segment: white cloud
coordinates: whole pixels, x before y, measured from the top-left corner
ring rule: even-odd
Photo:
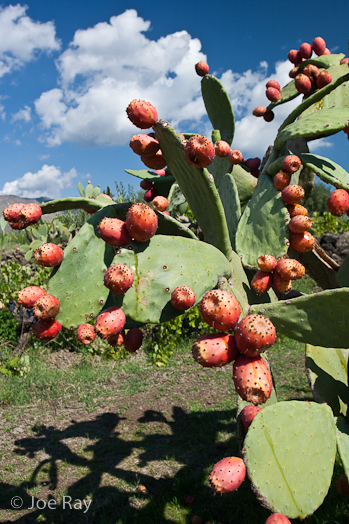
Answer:
[[[4,111],[4,107],[1,103],[0,106],[0,116],[1,120],[5,120],[6,116],[6,112]]]
[[[26,105],[24,108],[24,109],[19,110],[18,112],[12,115],[12,122],[22,120],[25,122],[30,122],[31,120],[31,109],[30,107]]]
[[[49,52],[59,50],[60,46],[60,42],[56,38],[54,24],[51,22],[42,23],[34,21],[24,14],[29,7],[18,4],[4,7],[0,7],[0,77],[13,70],[22,67],[25,63],[34,59],[39,51]]]
[[[76,169],[72,168],[67,172],[62,173],[58,167],[51,165],[44,164],[40,170],[35,173],[27,172],[22,177],[10,182],[6,182],[0,191],[0,195],[14,195],[25,198],[37,198],[43,196],[51,198],[59,198],[62,190],[72,185],[72,181],[77,175]]]

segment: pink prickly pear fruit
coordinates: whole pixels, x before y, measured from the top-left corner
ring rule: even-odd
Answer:
[[[287,206],[287,208],[291,218],[301,215],[306,216],[308,212],[308,210],[303,206],[299,204],[291,204]]]
[[[269,110],[271,111],[267,111],[263,116],[263,119],[267,122],[271,122],[274,118],[275,115],[274,115],[273,111]]]
[[[349,484],[346,475],[341,475],[343,476],[339,477],[335,484],[336,490],[339,494],[346,496],[349,496]]]
[[[243,156],[240,150],[231,150],[228,156],[228,159],[231,164],[234,165],[240,164],[243,160]]]
[[[260,170],[258,169],[254,170],[251,170],[251,175],[257,178],[258,178],[260,174]]]
[[[292,49],[291,49],[288,54],[288,60],[296,66],[297,66],[302,62],[302,58],[300,53],[298,50]]]
[[[153,199],[152,204],[154,209],[158,211],[163,212],[168,208],[169,202],[167,198],[163,196],[157,196]]]
[[[171,294],[171,303],[176,309],[184,311],[192,307],[195,303],[196,298],[195,293],[189,286],[180,286],[175,288]]]
[[[60,323],[56,320],[52,319],[48,321],[41,320],[37,321],[33,326],[32,331],[35,337],[41,340],[50,340],[56,337],[62,327]]]
[[[157,169],[159,170],[155,170],[155,174],[159,176],[166,176],[166,170],[162,169]]]
[[[307,252],[312,250],[314,246],[315,242],[315,239],[313,235],[306,231],[307,232],[301,233],[295,233],[291,232],[290,235],[290,243],[291,247],[300,252]]]
[[[153,182],[149,180],[142,180],[140,183],[140,187],[145,190],[147,191],[153,188]]]
[[[149,102],[138,100],[133,100],[128,106],[126,110],[128,117],[132,123],[136,126],[141,129],[146,129],[151,127],[155,124],[158,119],[158,114],[154,106],[152,106]]]
[[[298,261],[294,259],[280,259],[277,264],[275,270],[284,280],[295,280],[300,279],[304,276],[305,272],[305,267]]]
[[[129,290],[133,283],[134,277],[133,272],[129,266],[122,264],[112,264],[104,274],[104,285],[114,294],[122,294]]]
[[[302,163],[299,157],[295,155],[288,155],[283,159],[282,164],[282,169],[287,172],[292,174],[293,173],[294,173],[301,167]]]
[[[95,325],[95,329],[97,334],[100,338],[105,339],[120,332],[123,328],[126,322],[126,317],[122,309],[116,306],[112,306],[101,312],[97,317]]]
[[[274,513],[268,517],[264,524],[291,524],[290,520],[284,515],[280,513]]]
[[[77,337],[78,341],[86,345],[90,344],[91,343],[95,340],[96,334],[94,327],[90,324],[80,324],[77,329]]]
[[[126,218],[126,226],[128,231],[132,238],[139,242],[146,242],[155,235],[158,225],[158,219],[156,214],[148,205],[141,203],[137,203],[132,205],[128,211]]]
[[[236,359],[233,366],[233,380],[236,391],[242,399],[255,404],[260,404],[266,402],[270,397],[272,389],[272,378],[267,363],[261,356],[251,357],[241,354]]]
[[[312,53],[312,46],[308,43],[304,42],[306,43],[301,44],[299,51],[300,54],[303,59],[308,59],[311,57]]]
[[[259,107],[254,108],[252,112],[253,115],[257,117],[261,117],[264,116],[267,111],[266,107],[262,106],[257,106]]]
[[[274,289],[280,293],[284,294],[288,294],[292,289],[292,280],[286,280],[281,277],[279,273],[275,272],[273,274],[273,285]]]
[[[241,310],[238,300],[230,293],[223,290],[211,290],[205,294],[200,303],[200,312],[205,322],[213,328],[225,332],[234,328],[241,314]]]
[[[323,55],[324,52],[326,48],[326,44],[325,40],[321,37],[315,37],[312,43],[312,49],[315,53],[315,54],[319,56]]]
[[[184,152],[187,159],[190,164],[196,167],[201,168],[206,167],[211,164],[214,159],[215,155],[215,149],[212,143],[205,136],[201,135],[195,135],[190,137],[186,144],[184,148]]]
[[[335,216],[341,216],[346,213],[349,208],[349,196],[348,192],[343,189],[337,189],[331,193],[328,199],[327,204],[330,213]]]
[[[62,248],[56,244],[50,243],[46,243],[38,247],[34,252],[34,257],[37,263],[42,266],[47,267],[54,267],[59,265],[62,261],[64,257],[64,253]]]
[[[266,96],[270,102],[271,101],[273,103],[277,102],[280,98],[280,90],[277,89],[273,87],[268,87],[266,90]]]
[[[218,157],[225,157],[229,155],[231,149],[229,144],[226,141],[220,140],[221,141],[217,141],[214,143],[215,153]]]
[[[321,71],[316,80],[316,84],[319,89],[320,89],[328,85],[332,82],[332,76],[330,72],[326,70],[322,70],[324,71]]]
[[[264,272],[272,272],[275,268],[277,264],[277,261],[275,257],[271,255],[265,254],[267,255],[261,255],[257,260],[258,267]]]
[[[158,150],[159,150],[160,146],[159,142],[154,138],[148,135],[144,134],[138,134],[132,136],[129,144],[131,148],[134,152],[140,156],[144,155],[145,156],[155,155]]]
[[[41,208],[38,204],[32,203],[24,205],[22,208],[19,214],[18,215],[18,221],[26,223],[26,226],[32,225],[36,223],[40,218],[42,214],[42,212]]]
[[[258,406],[252,404],[252,405],[245,406],[242,410],[240,414],[240,419],[243,425],[246,429],[248,429],[252,422],[252,421],[257,414],[259,412],[263,409],[262,408]]]
[[[340,61],[340,65],[346,64],[349,63],[349,58],[344,58]]]
[[[299,66],[295,66],[295,67],[291,69],[289,73],[289,77],[293,79],[297,77],[296,76],[300,73],[300,69]]]
[[[42,288],[37,286],[29,286],[24,288],[18,292],[18,305],[19,305],[25,308],[32,308],[35,303],[38,299],[44,295],[46,295],[46,291]]]
[[[316,83],[316,80],[320,73],[320,72],[319,68],[312,64],[309,64],[304,68],[303,73],[304,74],[310,78],[313,83]]]
[[[311,81],[309,77],[302,73],[299,73],[295,78],[295,86],[298,91],[299,92],[303,94],[307,94],[311,91],[312,87],[312,85]]]
[[[255,357],[257,356],[275,343],[276,337],[276,329],[269,319],[261,315],[248,315],[241,320],[237,325],[235,329],[235,337],[237,346],[240,352],[249,357]]]
[[[197,362],[204,367],[221,367],[235,360],[239,354],[236,344],[234,335],[230,334],[224,335],[211,333],[201,336],[192,346],[192,353],[195,360]]]
[[[15,203],[3,209],[3,215],[5,219],[7,222],[16,223],[19,221],[18,216],[25,204],[21,203]]]
[[[198,75],[202,77],[209,73],[209,67],[207,63],[203,61],[199,61],[199,62],[195,64],[195,70]]]
[[[245,479],[246,475],[246,468],[242,459],[237,457],[226,457],[214,465],[209,476],[209,482],[216,493],[229,493],[237,490]]]
[[[99,235],[106,243],[113,246],[120,247],[124,246],[129,243],[132,239],[126,227],[126,223],[121,220],[114,218],[104,217],[97,227]]]
[[[154,187],[151,187],[144,195],[144,197],[143,197],[145,201],[146,202],[148,203],[153,201],[157,196],[157,195],[156,191]]]
[[[249,168],[252,171],[254,171],[258,169],[260,165],[261,161],[260,158],[256,157],[254,158],[249,158],[244,162],[245,166]]]
[[[125,349],[129,352],[135,352],[141,347],[143,339],[143,335],[142,331],[138,328],[132,328],[126,333],[125,337],[124,346],[125,344]]]
[[[281,198],[285,204],[295,204],[299,203],[302,199],[304,197],[305,193],[304,189],[300,186],[296,184],[290,184],[283,189],[281,193]]]
[[[144,154],[140,157],[142,162],[150,169],[161,169],[165,167],[167,163],[164,157],[163,156],[162,151],[159,149],[155,154],[146,156]]]
[[[279,83],[275,80],[269,80],[266,85],[267,90],[270,87],[277,89],[279,92],[281,89],[281,87]]]
[[[259,295],[265,293],[271,288],[272,284],[272,274],[269,272],[265,272],[261,270],[258,270],[253,278],[251,282],[251,286],[254,291]]]
[[[290,173],[287,172],[283,170],[280,170],[275,176],[273,181],[274,185],[274,186],[278,191],[282,191],[284,188],[290,184],[291,177]]]
[[[118,347],[122,345],[124,343],[125,339],[125,332],[123,328],[119,333],[114,334],[107,337],[106,339],[109,345],[110,345],[113,347]]]
[[[302,215],[297,215],[299,216],[294,216],[289,223],[288,226],[290,230],[291,231],[295,233],[302,233],[309,230],[312,227],[313,223],[312,219],[310,217]]]
[[[323,53],[323,55],[330,55],[331,53],[331,51],[326,47]]]
[[[33,311],[36,317],[42,320],[47,321],[57,316],[60,310],[60,302],[58,298],[52,295],[48,294],[44,294],[36,301],[33,307]]]

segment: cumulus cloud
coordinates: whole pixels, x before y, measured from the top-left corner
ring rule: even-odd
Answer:
[[[0,195],[14,195],[25,198],[37,198],[43,196],[50,198],[59,198],[62,190],[72,185],[72,180],[77,177],[77,172],[74,167],[67,172],[62,173],[60,169],[53,165],[44,164],[41,169],[35,173],[29,172],[25,173],[22,177],[10,182],[6,182],[0,191]]]
[[[18,112],[12,115],[12,122],[20,121],[21,120],[25,122],[30,122],[31,120],[31,109],[30,107],[26,105],[24,108],[24,109],[19,110]]]
[[[25,63],[34,59],[40,51],[49,53],[60,49],[60,43],[55,34],[54,24],[51,22],[42,23],[34,21],[25,15],[27,7],[19,4],[0,7],[0,77],[13,70],[22,67]]]

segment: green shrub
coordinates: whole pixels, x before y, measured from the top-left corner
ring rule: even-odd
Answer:
[[[341,234],[349,231],[349,220],[347,216],[337,217],[333,216],[329,211],[325,211],[322,216],[317,212],[312,215],[313,225],[311,230],[312,234],[317,235],[321,235],[325,233],[330,232]]]
[[[0,282],[0,300],[6,307],[9,303],[10,299],[16,300],[18,291],[28,286],[39,286],[46,289],[49,276],[51,272],[51,268],[47,268],[40,266],[36,267],[34,271],[32,270],[30,266],[22,266],[18,263],[13,261],[9,261],[1,267]]]

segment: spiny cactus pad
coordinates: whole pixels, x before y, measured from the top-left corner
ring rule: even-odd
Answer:
[[[349,425],[341,415],[336,421],[336,430],[338,450],[340,455],[346,476],[349,478]]]
[[[329,183],[337,187],[342,189],[349,190],[349,173],[340,166],[331,160],[327,158],[317,155],[308,153],[299,155],[303,164],[308,167],[321,178],[324,182]]]

